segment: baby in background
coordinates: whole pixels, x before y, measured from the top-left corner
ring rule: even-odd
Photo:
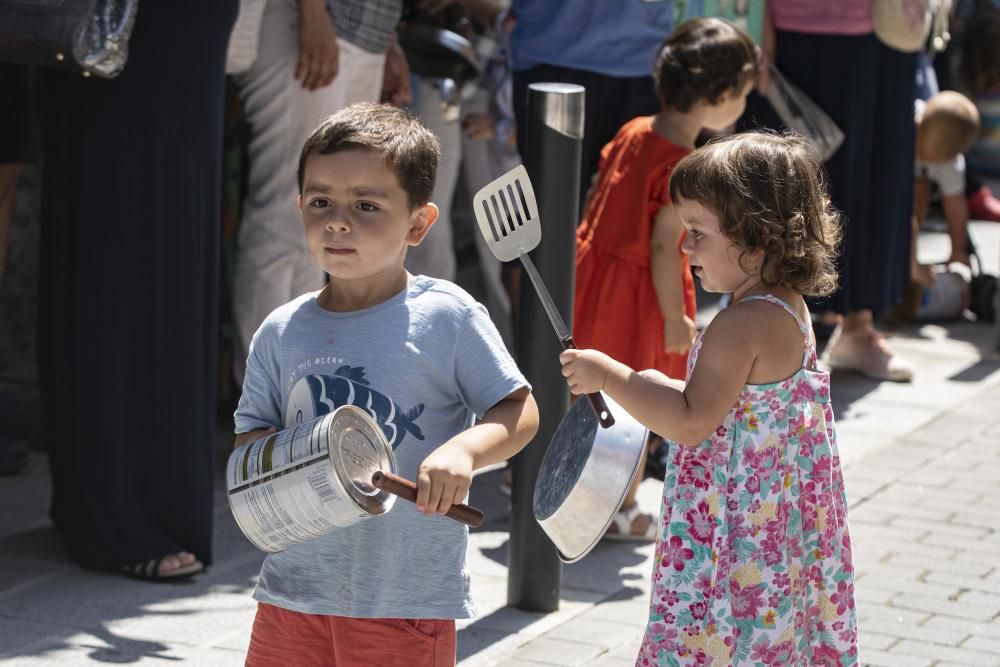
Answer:
[[[930,266],[918,263],[916,252],[916,238],[926,219],[930,201],[932,184],[937,184],[951,244],[949,262],[971,263],[968,252],[968,229],[969,211],[965,190],[965,153],[975,142],[980,130],[980,118],[976,107],[968,98],[954,91],[942,91],[925,102],[918,100],[915,118],[916,127],[915,175],[913,218],[913,233],[911,241],[911,279],[918,284],[928,287],[933,281],[933,273]]]

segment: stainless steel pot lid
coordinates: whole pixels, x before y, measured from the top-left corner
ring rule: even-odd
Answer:
[[[535,518],[557,548],[560,558],[566,562],[573,562],[583,557],[598,543],[612,521],[635,477],[638,473],[649,431],[605,394],[605,399],[617,422],[609,428],[600,428],[593,409],[587,400],[577,400],[566,414],[549,443],[536,480],[533,504]]]
[[[390,509],[395,499],[394,495],[374,487],[371,483],[372,475],[379,470],[396,473],[396,463],[391,447],[375,421],[364,410],[352,405],[344,405],[336,410],[331,421],[329,431],[330,456],[334,471],[341,483],[355,503],[370,514],[382,514]]]

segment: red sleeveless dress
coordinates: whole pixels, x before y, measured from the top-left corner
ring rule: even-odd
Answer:
[[[654,368],[674,378],[684,379],[688,356],[664,353],[664,322],[650,272],[651,236],[657,211],[670,204],[669,179],[674,166],[690,151],[674,145],[653,130],[651,117],[638,117],[625,124],[601,152],[599,179],[577,232],[577,246],[573,333],[578,347],[597,349],[638,370]],[[685,313],[694,320],[696,312],[695,290],[688,260],[678,247]]]

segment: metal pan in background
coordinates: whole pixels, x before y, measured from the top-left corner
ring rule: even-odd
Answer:
[[[476,57],[475,50],[469,41],[455,32],[428,24],[408,20],[398,30],[398,41],[407,58],[408,65],[413,73],[426,78],[435,79],[452,79],[459,82],[469,80],[479,76],[481,69]]]
[[[648,430],[609,397],[605,396],[609,408],[615,416],[615,423],[607,428],[601,428],[591,404],[585,400],[576,400],[559,425],[548,446],[535,483],[533,509],[536,520],[557,548],[560,559],[569,564],[583,558],[601,540],[640,470],[643,451],[647,444]]]

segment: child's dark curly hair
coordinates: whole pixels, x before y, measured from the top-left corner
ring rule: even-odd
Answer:
[[[718,216],[722,233],[741,248],[740,264],[748,252],[762,250],[761,280],[767,287],[787,286],[806,296],[825,296],[836,290],[838,279],[835,263],[836,250],[841,238],[840,215],[833,207],[825,189],[821,161],[813,148],[798,135],[749,132],[712,141],[683,158],[672,171],[670,193],[674,201],[688,200],[698,202]]]
[[[685,113],[700,99],[712,104],[717,103],[725,92],[735,90],[740,91],[750,82],[757,78],[761,65],[760,50],[746,33],[732,24],[717,18],[693,18],[681,24],[662,43],[654,63],[653,72],[657,94],[663,106]]]

